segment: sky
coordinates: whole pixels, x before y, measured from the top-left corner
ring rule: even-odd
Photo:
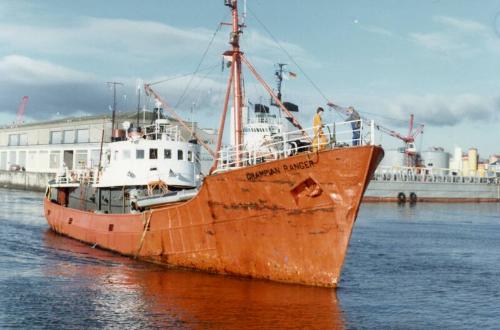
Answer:
[[[298,74],[295,79],[284,80],[284,99],[300,105],[299,119],[305,127],[311,126],[315,109],[329,101],[345,106],[354,106],[365,118],[374,119],[380,125],[407,134],[409,114],[414,114],[416,122],[425,125],[424,132],[417,140],[417,146],[423,150],[437,145],[451,152],[455,146],[463,148],[476,147],[483,158],[500,152],[500,1],[422,0],[395,1],[271,0],[246,0],[246,25],[241,42],[244,53],[270,85],[274,85],[274,65],[279,62],[288,64],[287,69]],[[229,19],[229,11],[222,0],[149,0],[137,1],[99,0],[73,1],[51,0],[44,1],[0,0],[0,125],[14,122],[22,95],[30,96],[24,120],[30,122],[77,115],[110,113],[113,92],[105,82],[116,81],[124,83],[117,90],[119,111],[134,110],[137,105],[137,86],[146,83],[164,81],[153,86],[184,118],[196,120],[204,127],[216,127],[221,113],[228,71],[223,69],[221,54],[228,49],[229,29],[218,24]],[[246,95],[249,102],[265,102],[269,98],[247,69],[244,73]],[[401,147],[402,141],[381,134],[378,140],[387,148]],[[328,118],[341,119],[338,114],[327,113]]]

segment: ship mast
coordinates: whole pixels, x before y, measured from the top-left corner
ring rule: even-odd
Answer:
[[[225,6],[231,7],[232,17],[232,23],[221,23],[221,25],[229,25],[233,28],[230,37],[230,44],[233,48],[223,53],[225,58],[231,58],[231,71],[224,103],[224,110],[221,118],[218,135],[214,162],[210,171],[211,174],[217,167],[221,144],[224,126],[230,95],[232,90],[233,102],[233,120],[234,132],[235,162],[237,168],[241,165],[242,147],[243,143],[242,124],[243,98],[244,98],[242,86],[242,63],[245,63],[247,67],[257,80],[271,96],[273,103],[281,109],[291,119],[291,123],[301,131],[304,137],[311,140],[296,119],[286,108],[281,101],[281,95],[276,96],[272,90],[257,72],[255,68],[243,54],[240,49],[239,38],[245,24],[240,24],[239,20],[237,0],[224,0]]]
[[[277,63],[277,67],[275,71],[275,75],[277,86],[277,92],[276,96],[279,101],[282,101],[282,92],[281,94],[282,87],[284,68],[286,64],[282,63]],[[281,125],[282,111],[278,103],[275,102],[272,96],[270,98],[270,104],[273,106],[277,107],[279,111],[278,123]]]
[[[282,95],[281,91],[282,87],[283,77],[285,63],[278,63],[276,64],[277,68],[275,74],[277,86],[277,93],[276,97],[281,101],[282,99]],[[279,105],[275,102],[274,101],[272,97],[270,103],[271,105],[279,107]]]
[[[123,83],[114,81],[107,82],[108,85],[112,85],[113,87],[113,99],[112,118],[111,136],[111,140],[112,142],[114,137],[115,131],[115,116],[117,103],[116,100],[116,86],[119,85],[123,86]]]
[[[232,14],[232,31],[230,35],[230,43],[232,47],[231,56],[232,57],[233,91],[234,130],[236,153],[236,164],[240,164],[241,148],[243,143],[242,124],[242,103],[243,97],[241,75],[241,54],[239,42],[239,38],[242,31],[239,23],[238,8],[237,0],[225,0],[225,5],[231,8]]]

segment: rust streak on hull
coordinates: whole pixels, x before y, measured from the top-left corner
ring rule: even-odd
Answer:
[[[46,199],[44,203],[46,218],[51,228],[58,233],[126,255],[153,262],[197,269],[216,273],[229,274],[311,285],[333,287],[337,285],[360,202],[369,180],[383,155],[383,150],[376,146],[361,146],[298,155],[284,159],[208,176],[197,196],[185,203],[168,205],[138,214],[101,214],[81,211],[61,206]]]

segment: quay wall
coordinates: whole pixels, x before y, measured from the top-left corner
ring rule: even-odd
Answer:
[[[44,191],[47,185],[47,182],[55,177],[54,173],[27,172],[23,171],[10,171],[0,170],[0,187],[5,188],[12,188],[25,190],[38,191]]]
[[[500,202],[500,184],[496,183],[453,183],[439,182],[387,181],[372,180],[369,185],[365,193],[363,200],[365,202],[393,202],[398,201],[399,194],[404,194],[406,200],[409,201],[409,197],[413,194],[418,202],[456,202],[460,203],[467,202]]]

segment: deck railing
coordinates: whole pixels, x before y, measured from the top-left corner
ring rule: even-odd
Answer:
[[[300,130],[269,135],[260,145],[253,144],[250,146],[244,144],[239,147],[231,146],[222,148],[219,153],[217,171],[223,171],[289,157],[296,154],[307,151],[317,151],[327,149],[340,148],[354,146],[371,145],[375,144],[375,125],[373,121],[355,120],[357,121],[335,122],[330,124],[324,125],[320,131],[316,130],[312,127],[302,131]]]
[[[76,169],[72,170],[66,169],[63,173],[59,173],[54,179],[53,183],[58,184],[78,184],[82,183],[97,184],[99,181],[98,168],[94,168],[92,169]]]
[[[410,182],[426,182],[430,183],[434,182],[439,183],[479,183],[500,184],[500,178],[492,176],[469,176],[455,175],[449,174],[453,171],[451,169],[433,168],[403,167],[405,166],[398,167],[390,166],[379,166],[374,175],[373,180],[378,181]]]
[[[179,126],[174,126],[167,122],[162,122],[158,120],[153,124],[144,127],[144,134],[146,138],[150,137],[156,139],[164,139],[168,141],[183,141],[183,140]]]
[[[265,115],[267,116],[262,116],[252,117],[247,119],[246,124],[269,124],[267,123],[275,124],[279,124],[281,120],[274,115]],[[283,121],[285,120],[284,118]]]

